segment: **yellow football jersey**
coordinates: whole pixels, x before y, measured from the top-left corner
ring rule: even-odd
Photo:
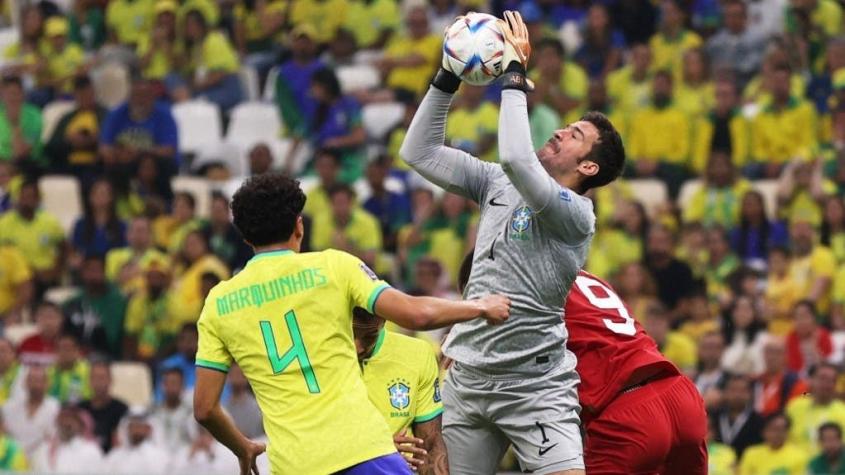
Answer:
[[[269,439],[269,456],[273,474],[303,474],[332,473],[368,460],[396,452],[386,422],[369,401],[358,364],[352,331],[352,309],[357,306],[372,312],[376,299],[388,286],[358,259],[346,253],[334,250],[300,254],[285,250],[258,254],[234,277],[217,285],[209,294],[199,320],[199,344],[195,365],[226,372],[234,360],[240,367],[252,386],[264,417],[264,426]]]
[[[439,387],[439,370],[437,360],[431,345],[426,341],[382,329],[375,344],[371,357],[363,361],[363,379],[368,391],[370,400],[386,420],[393,435],[409,428],[414,423],[423,423],[438,417],[443,411]]]

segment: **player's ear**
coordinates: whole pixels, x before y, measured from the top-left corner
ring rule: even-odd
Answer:
[[[592,176],[596,175],[599,171],[600,167],[597,163],[591,160],[582,160],[578,165],[577,169],[582,175],[587,176]]]
[[[294,235],[297,241],[301,241],[304,236],[304,223],[302,215],[298,215],[296,221],[294,231]]]

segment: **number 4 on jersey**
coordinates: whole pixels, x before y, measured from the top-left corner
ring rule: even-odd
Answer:
[[[594,307],[604,310],[615,310],[624,321],[618,322],[614,321],[609,318],[603,319],[605,326],[615,333],[631,336],[636,335],[635,321],[630,315],[623,302],[615,292],[600,281],[581,275],[576,278],[575,283],[581,292]],[[595,288],[600,288],[606,296],[599,296],[592,290]]]
[[[295,313],[292,309],[283,316],[293,345],[283,355],[279,355],[271,322],[265,321],[260,321],[260,327],[270,363],[274,374],[279,374],[296,360],[300,367],[301,372],[305,380],[309,392],[313,394],[320,392],[320,388],[305,347]]]

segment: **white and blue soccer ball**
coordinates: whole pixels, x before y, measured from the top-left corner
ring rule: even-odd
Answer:
[[[505,46],[504,41],[504,36],[497,23],[498,18],[488,14],[472,12],[456,20],[446,31],[443,44],[443,67],[461,78],[464,82],[474,85],[485,85],[490,83],[502,74],[502,60]]]

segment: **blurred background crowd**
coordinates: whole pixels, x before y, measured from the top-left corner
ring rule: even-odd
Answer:
[[[460,196],[438,191],[404,165],[396,154],[418,103],[440,61],[443,30],[462,12],[519,9],[528,25],[534,47],[530,72],[538,88],[528,99],[534,146],[588,109],[605,112],[623,134],[629,161],[624,179],[594,194],[598,225],[586,270],[611,281],[664,353],[697,383],[711,414],[711,474],[845,473],[845,142],[845,30],[842,2],[831,0],[103,0],[11,1],[0,7],[0,307],[3,335],[0,339],[0,469],[64,473],[172,473],[228,473],[234,460],[194,423],[190,409],[199,312],[209,289],[244,266],[252,254],[230,222],[229,197],[245,177],[278,170],[301,178],[306,195],[306,249],[338,248],[357,255],[394,285],[417,294],[458,298],[454,285],[459,263],[474,242],[478,207]],[[497,161],[498,88],[462,86],[455,98],[446,131],[447,142],[487,161]],[[260,413],[241,372],[231,371],[224,404],[248,437],[262,436]],[[420,334],[437,345],[440,334]]]

